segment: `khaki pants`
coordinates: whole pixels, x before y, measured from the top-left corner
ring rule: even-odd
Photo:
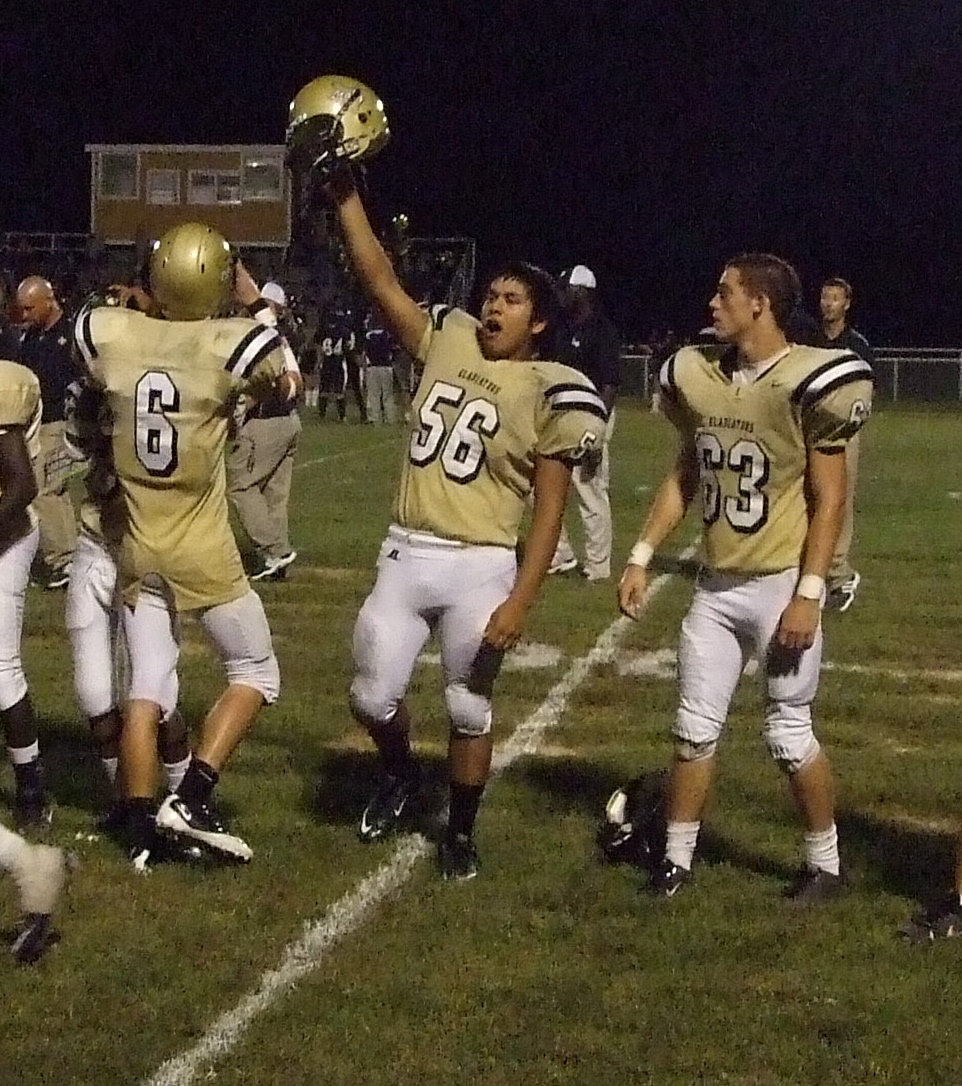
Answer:
[[[836,546],[827,580],[829,592],[853,576],[854,570],[849,561],[849,555],[854,533],[854,501],[859,457],[860,435],[856,434],[845,447],[847,486],[843,523]]]
[[[228,494],[245,531],[263,557],[273,559],[281,558],[292,551],[289,537],[288,507],[292,478],[294,456],[301,427],[299,416],[294,412],[281,417],[265,419],[250,419],[241,426],[226,458]]]
[[[391,366],[368,366],[365,376],[368,421],[375,423],[385,422],[393,425],[397,420],[397,411],[394,396],[394,372]]]
[[[70,476],[75,465],[65,451],[64,440],[65,423],[61,421],[42,424],[39,433],[41,455],[36,465],[38,495],[32,504],[39,521],[40,537],[40,553],[51,570],[58,571],[63,569],[72,557],[77,539],[77,527],[75,510],[67,489]]]
[[[580,465],[575,466],[572,475],[572,489],[576,496],[584,533],[585,559],[583,568],[586,575],[593,579],[604,579],[610,576],[612,541],[612,520],[609,496],[610,468],[609,445],[614,426],[615,414],[612,410],[602,448],[601,460],[596,469],[590,470]],[[560,564],[576,558],[566,530],[563,526],[552,564]]]

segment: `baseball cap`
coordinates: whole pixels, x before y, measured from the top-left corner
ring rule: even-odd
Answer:
[[[287,302],[286,293],[281,285],[273,281],[268,281],[262,287],[260,293],[262,298],[277,305],[286,306]]]
[[[563,279],[566,284],[573,287],[582,287],[594,289],[596,286],[596,279],[594,273],[586,266],[580,264],[575,266],[563,275]]]

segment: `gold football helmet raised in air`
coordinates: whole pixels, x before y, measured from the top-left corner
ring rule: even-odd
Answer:
[[[371,157],[383,147],[390,135],[388,122],[383,103],[369,87],[353,78],[336,75],[326,75],[315,79],[301,89],[290,104],[287,133],[288,163],[293,171],[309,170],[316,165],[331,165],[333,161],[346,159],[356,161]]]
[[[217,230],[203,223],[187,222],[171,229],[153,244],[149,262],[149,277],[152,296],[166,318],[173,320],[197,320],[223,313],[229,302],[233,285],[234,257],[228,242]]]

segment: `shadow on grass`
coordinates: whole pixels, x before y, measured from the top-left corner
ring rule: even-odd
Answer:
[[[38,723],[41,756],[47,787],[56,804],[99,814],[110,804],[109,787],[102,765],[87,731],[77,718],[67,719],[59,717],[39,716]]]
[[[839,834],[843,858],[856,872],[866,884],[874,890],[925,901],[944,894],[952,884],[954,876],[955,837],[951,834],[876,818],[857,811],[841,811],[838,817]]]
[[[955,850],[955,835],[880,819],[856,811],[841,809],[837,816],[842,860],[857,882],[870,892],[883,892],[928,902],[952,885]],[[605,816],[605,805],[612,792],[627,781],[610,767],[573,758],[541,758],[535,756],[524,758],[510,772],[543,796],[550,812],[581,814],[600,828]],[[714,832],[708,820],[699,835],[698,854],[699,863],[726,863],[744,871],[789,880],[798,869],[748,848]],[[650,788],[664,774],[663,770],[640,767],[637,775],[646,779]]]
[[[337,750],[323,751],[306,803],[320,822],[338,825],[357,825],[366,804],[381,782],[382,772],[378,756],[372,751]],[[416,831],[433,840],[437,837],[440,820],[447,802],[447,769],[445,757],[438,756],[419,758],[423,774],[422,785],[418,798],[405,813],[405,829]]]

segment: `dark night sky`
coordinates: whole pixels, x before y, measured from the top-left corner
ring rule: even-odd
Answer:
[[[289,98],[305,81],[328,70],[354,74],[371,84],[387,104],[394,140],[371,166],[370,181],[382,211],[406,210],[417,233],[468,234],[478,239],[482,267],[507,255],[525,256],[553,270],[580,260],[596,270],[603,300],[624,329],[671,323],[690,331],[704,322],[707,300],[724,257],[744,248],[770,249],[796,262],[813,299],[824,274],[845,274],[857,287],[857,322],[876,343],[962,343],[957,267],[962,244],[962,3],[904,0],[792,1],[747,4],[653,0],[543,2],[402,0],[390,3],[176,4],[113,5],[74,3],[66,20],[0,15],[0,124],[5,150],[0,225],[8,229],[86,229],[89,142],[281,142]]]

